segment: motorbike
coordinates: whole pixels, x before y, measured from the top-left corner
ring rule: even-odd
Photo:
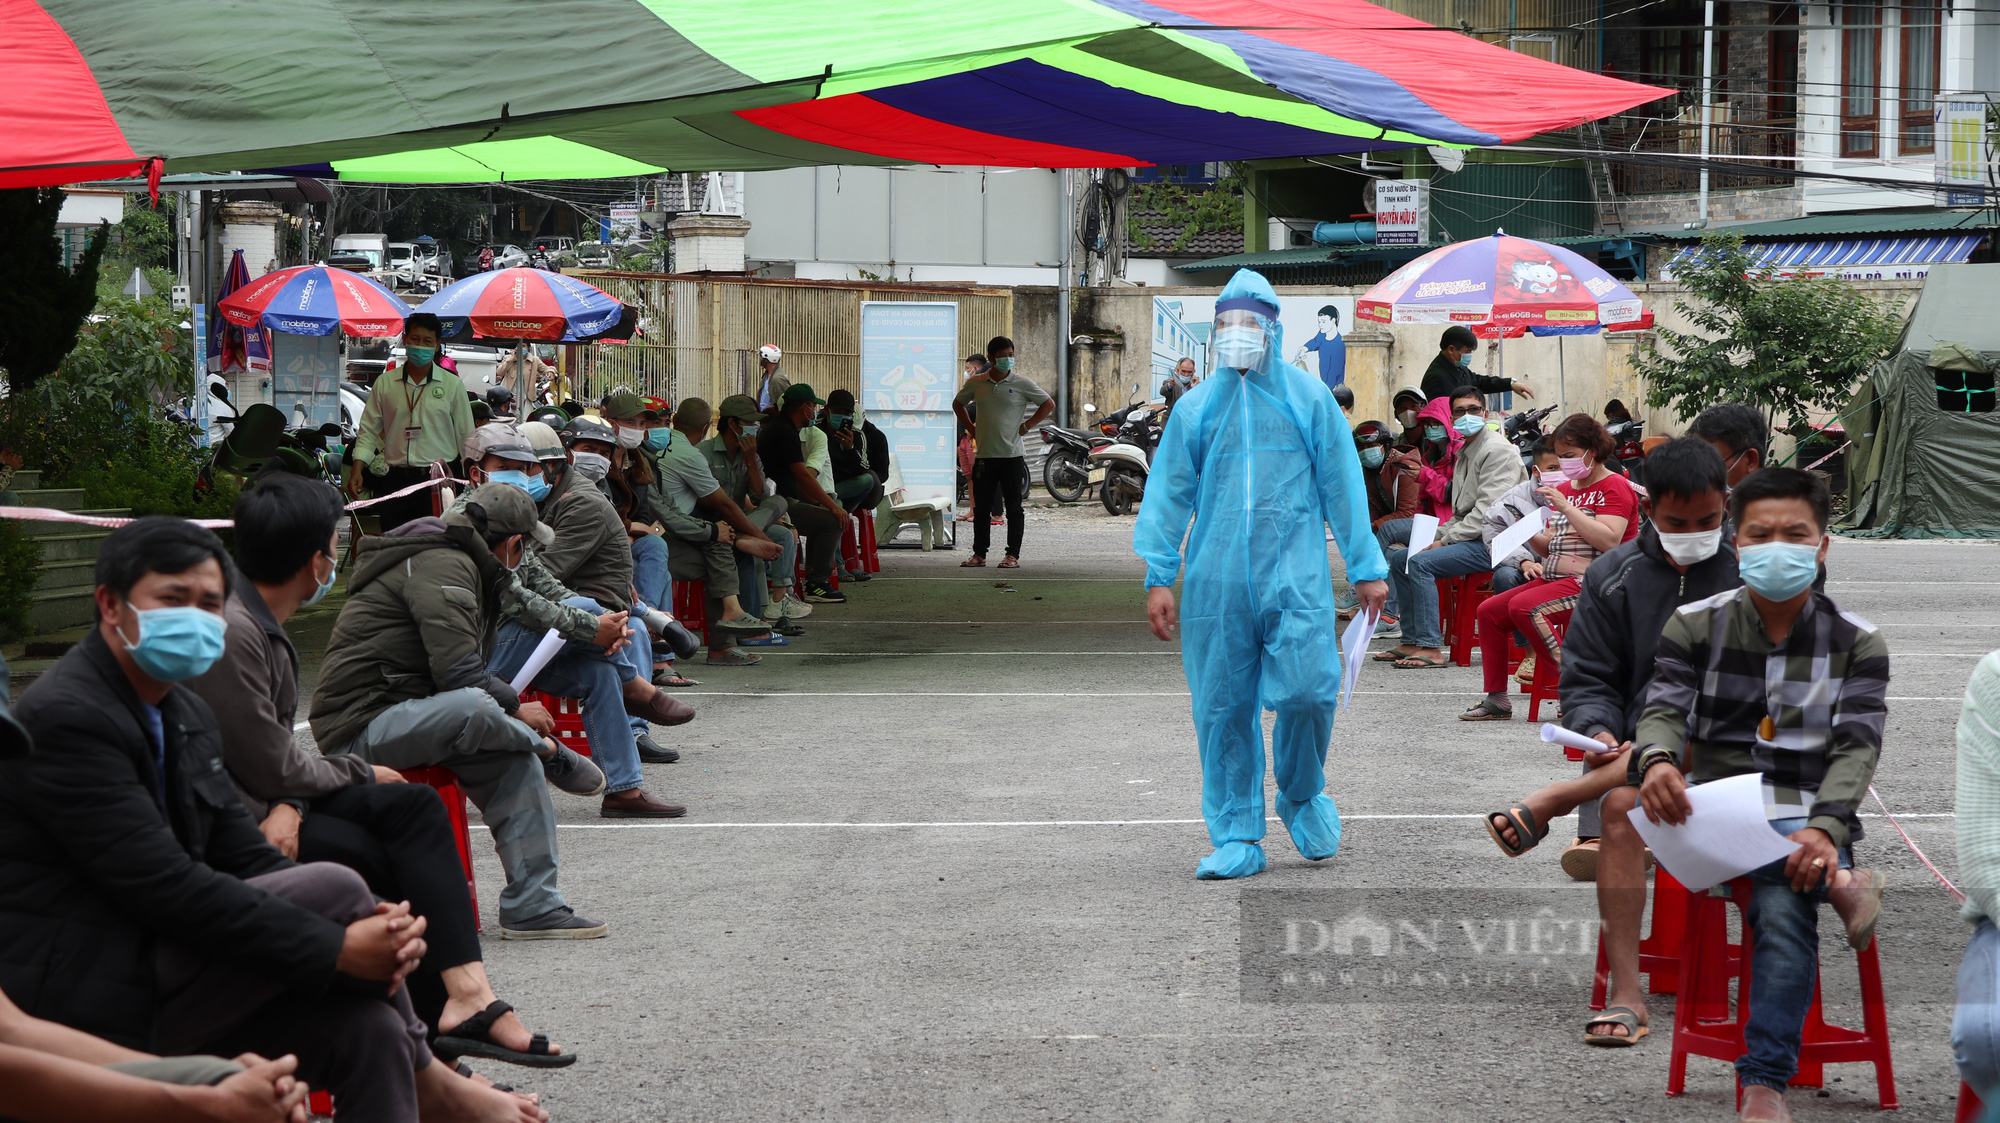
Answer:
[[[1545,433],[1542,423],[1552,413],[1561,407],[1557,403],[1538,410],[1508,415],[1503,424],[1503,434],[1508,442],[1518,449],[1525,469],[1533,473],[1533,450],[1536,444],[1544,439]]]
[[[1087,455],[1092,465],[1088,478],[1090,483],[1099,485],[1099,498],[1108,513],[1114,515],[1129,514],[1143,497],[1151,456],[1163,429],[1166,407],[1150,402],[1137,401],[1106,417],[1100,429],[1116,425],[1113,441],[1088,450]],[[1132,391],[1136,396],[1142,392],[1140,384],[1133,384]],[[1094,412],[1094,406],[1085,405],[1086,412]]]
[[[1612,469],[1635,483],[1643,485],[1643,468],[1646,452],[1643,442],[1645,421],[1634,419],[1613,422],[1607,426],[1607,431],[1613,439],[1614,445]]]
[[[1112,442],[1112,438],[1084,430],[1045,425],[1038,430],[1047,448],[1043,469],[1044,484],[1051,497],[1062,503],[1078,502],[1091,488],[1089,450]],[[1094,412],[1090,406],[1086,406],[1086,412]]]

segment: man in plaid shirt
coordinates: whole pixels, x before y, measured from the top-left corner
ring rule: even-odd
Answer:
[[[1667,622],[1658,645],[1653,682],[1634,742],[1630,776],[1645,812],[1656,824],[1686,821],[1688,776],[1699,782],[1760,772],[1770,827],[1801,845],[1799,851],[1747,875],[1755,887],[1743,910],[1755,936],[1745,1055],[1735,1062],[1743,1090],[1742,1120],[1790,1121],[1782,1093],[1795,1072],[1802,1027],[1817,981],[1817,904],[1830,896],[1855,949],[1867,947],[1879,912],[1882,881],[1873,870],[1851,870],[1850,843],[1862,833],[1856,814],[1879,757],[1889,673],[1887,646],[1876,628],[1811,587],[1827,552],[1828,492],[1820,478],[1793,468],[1768,468],[1746,478],[1730,496],[1743,587],[1680,608]]]

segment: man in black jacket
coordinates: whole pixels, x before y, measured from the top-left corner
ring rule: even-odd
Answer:
[[[1500,377],[1475,374],[1460,361],[1477,352],[1479,343],[1471,329],[1463,325],[1451,325],[1442,334],[1439,354],[1432,360],[1421,381],[1422,392],[1427,399],[1448,395],[1461,385],[1472,385],[1483,394],[1497,394],[1511,391],[1532,399],[1533,391],[1525,384]]]
[[[1564,727],[1598,740],[1606,751],[1586,754],[1584,776],[1539,790],[1506,812],[1489,816],[1489,828],[1505,850],[1516,854],[1535,844],[1553,817],[1579,808],[1579,842],[1564,853],[1563,868],[1581,880],[1597,880],[1604,946],[1611,975],[1605,1011],[1585,1025],[1586,1041],[1608,1045],[1631,1044],[1646,1024],[1644,992],[1638,980],[1639,928],[1645,904],[1645,848],[1626,815],[1636,804],[1636,788],[1626,787],[1627,759],[1653,674],[1655,650],[1666,620],[1679,608],[1741,585],[1725,524],[1726,474],[1722,458],[1703,440],[1685,436],[1662,445],[1647,460],[1648,497],[1643,502],[1649,521],[1637,537],[1600,556],[1585,573],[1579,602],[1564,636],[1559,694]]]
[[[354,872],[329,864],[296,865],[268,844],[244,809],[223,764],[214,714],[178,681],[204,672],[221,652],[231,568],[217,537],[180,519],[140,519],[105,539],[96,562],[98,627],[25,693],[16,713],[39,742],[62,748],[0,763],[0,984],[26,1011],[130,1046],[172,1053],[297,1052],[304,1080],[333,1090],[344,1109],[362,1118],[415,1119],[420,1097],[440,1093],[437,1080],[485,1092],[437,1065],[400,984],[424,953],[424,923],[405,904],[378,904]]]

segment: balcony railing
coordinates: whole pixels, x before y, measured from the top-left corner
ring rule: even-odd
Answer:
[[[1796,154],[1796,118],[1745,119],[1741,117],[1712,126],[1710,153],[1734,161],[1764,157],[1788,157]],[[1693,121],[1655,122],[1627,123],[1618,128],[1607,122],[1602,134],[1606,149],[1696,157],[1701,153],[1700,124]],[[1699,185],[1699,167],[1659,167],[1641,163],[1615,162],[1611,164],[1613,193],[1621,196],[1695,191]],[[1792,182],[1789,176],[1756,174],[1753,170],[1712,170],[1710,185],[1712,190],[1782,186]],[[1789,167],[1788,163],[1771,160],[1769,167]]]

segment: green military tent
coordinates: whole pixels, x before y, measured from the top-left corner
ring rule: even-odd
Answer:
[[[1994,371],[2000,368],[2000,314],[1993,295],[2000,292],[2000,264],[1957,264],[1934,267],[1894,353],[1880,362],[1848,406],[1850,510],[1837,528],[1841,533],[1868,538],[2000,537],[2000,411],[1996,411]]]

